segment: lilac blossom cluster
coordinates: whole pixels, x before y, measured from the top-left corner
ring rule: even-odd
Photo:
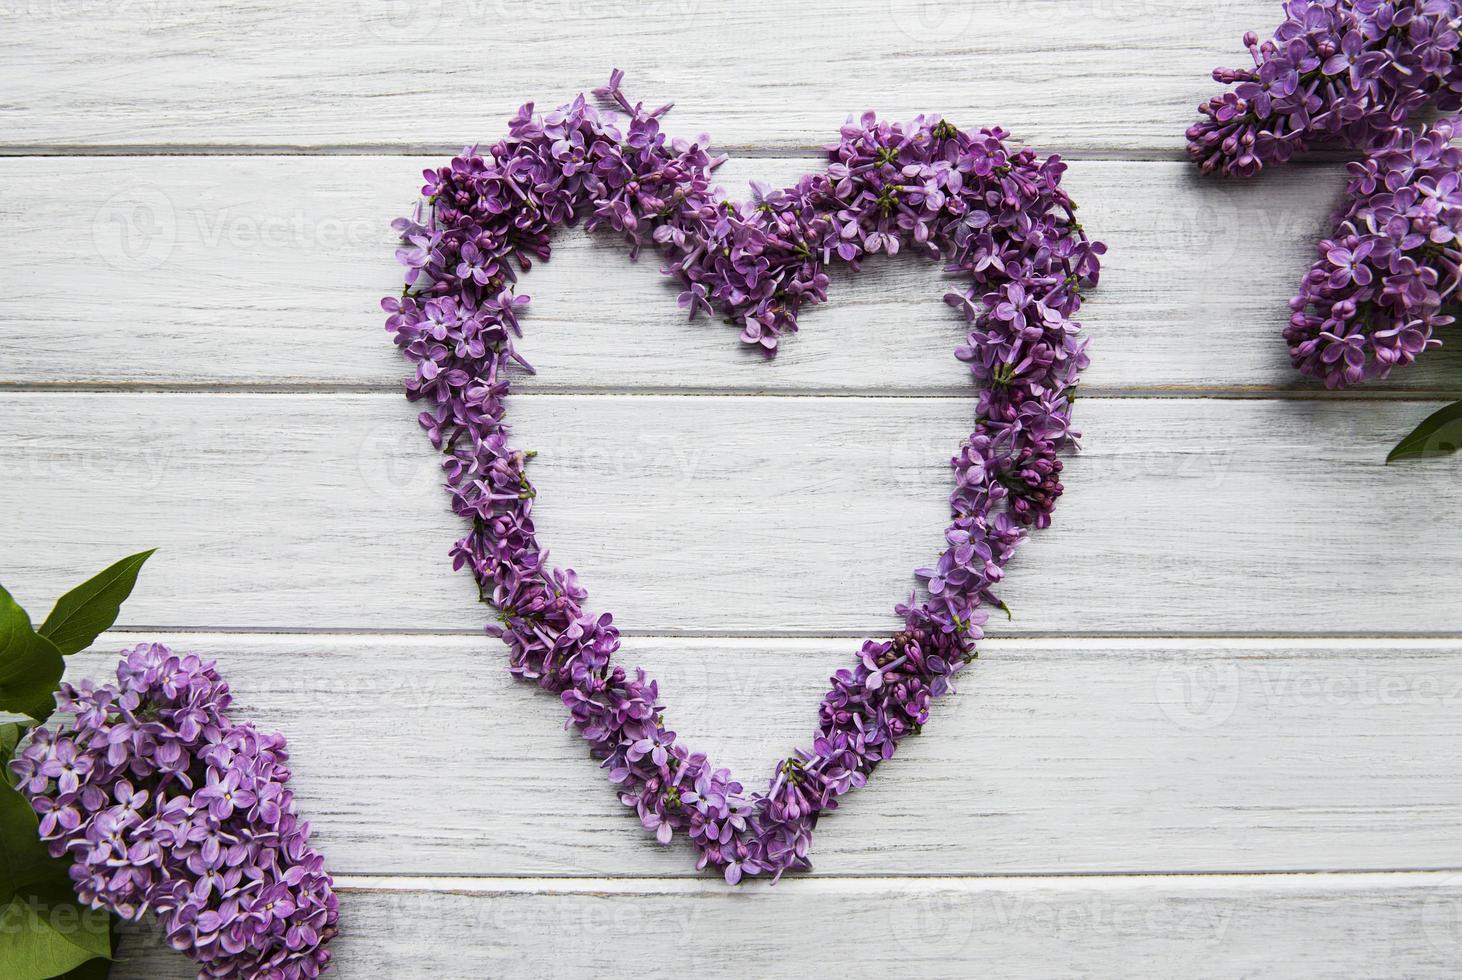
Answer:
[[[1387,376],[1394,366],[1409,364],[1427,347],[1440,345],[1434,329],[1453,322],[1441,309],[1451,301],[1457,281],[1458,154],[1448,146],[1457,124],[1446,119],[1418,135],[1407,125],[1422,108],[1462,108],[1462,67],[1457,60],[1462,41],[1462,9],[1457,0],[1293,0],[1284,5],[1287,19],[1262,46],[1252,32],[1244,37],[1255,62],[1254,69],[1218,69],[1214,79],[1236,87],[1199,108],[1205,118],[1188,130],[1189,154],[1205,171],[1250,177],[1268,164],[1286,161],[1313,140],[1340,141],[1365,151],[1365,161],[1352,165],[1345,204],[1334,217],[1335,230],[1318,244],[1318,256],[1293,299],[1285,336],[1294,366],[1332,388]]]
[[[60,733],[40,728],[12,763],[18,786],[40,816],[39,831],[54,857],[71,856],[70,874],[81,902],[135,921],[153,910],[171,946],[199,962],[201,978],[312,978],[326,970],[339,911],[331,879],[309,841],[309,825],[296,816],[284,737],[229,721],[230,691],[211,663],[151,643],[123,652],[115,685],[63,684],[56,702],[61,710],[75,715],[75,729]]]
[[[1454,319],[1440,311],[1454,300],[1462,259],[1462,190],[1458,186],[1462,151],[1450,145],[1460,122],[1447,118],[1420,135],[1406,129],[1396,130],[1362,162],[1349,164],[1348,207],[1337,218],[1335,232],[1318,244],[1318,257],[1291,303],[1291,322],[1285,333],[1294,365],[1332,388],[1384,376],[1394,367],[1411,363],[1424,349],[1441,345],[1432,332]]]
[[[405,383],[408,398],[426,403],[419,421],[440,450],[454,509],[471,527],[452,550],[455,567],[469,569],[500,620],[488,632],[505,639],[513,673],[560,695],[576,728],[645,827],[665,844],[683,832],[728,882],[807,867],[812,827],[927,720],[930,705],[971,657],[1004,566],[1031,526],[1045,526],[1061,490],[1059,453],[1072,445],[1071,396],[1087,359],[1075,317],[1084,286],[1096,283],[1102,245],[1088,241],[1059,182],[1065,164],[1008,146],[998,128],[967,133],[932,115],[901,126],[868,115],[843,127],[826,170],[779,192],[755,185],[750,203],[729,202],[709,179],[719,161],[701,141],[668,140],[659,127],[667,105],[650,111],[624,97],[617,71],[600,94],[628,118],[602,116],[583,98],[541,116],[525,105],[485,156],[471,146],[447,166],[425,172],[424,201],[415,218],[398,222],[407,281],[401,296],[384,299],[388,328],[416,371]],[[853,665],[832,677],[812,744],[780,762],[764,791],[749,791],[667,729],[656,682],[614,662],[620,638],[610,616],[585,611],[586,594],[572,571],[550,567],[536,537],[527,453],[509,446],[505,410],[511,367],[531,370],[515,346],[526,296],[515,292],[516,273],[548,255],[551,233],[579,221],[624,235],[634,253],[648,245],[662,253],[690,317],[719,311],[770,357],[804,308],[827,299],[828,265],[908,250],[943,262],[963,285],[945,298],[972,326],[957,353],[983,387],[975,430],[954,459],[953,519],[937,567],[919,570],[928,594],[896,607],[905,624],[890,640],[866,642]]]
[[[1315,142],[1339,142],[1367,150],[1405,124],[1417,110],[1431,105],[1447,112],[1462,107],[1462,68],[1457,61],[1460,15],[1457,0],[1289,0],[1284,5],[1286,18],[1269,41],[1260,44],[1252,31],[1243,38],[1255,64],[1253,68],[1215,69],[1214,80],[1233,87],[1198,108],[1204,118],[1187,130],[1189,156],[1207,172],[1217,170],[1229,176],[1253,176],[1267,164],[1282,163]]]

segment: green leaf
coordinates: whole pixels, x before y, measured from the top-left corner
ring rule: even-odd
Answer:
[[[112,966],[112,959],[99,957],[88,961],[60,976],[57,980],[107,980]],[[113,936],[111,945],[113,956],[115,955],[115,936]]]
[[[29,618],[4,588],[0,586],[0,710],[22,713],[43,722],[54,710],[54,694],[64,670],[64,662],[58,648],[48,639],[33,631]]]
[[[15,779],[9,768],[9,763],[13,757],[19,741],[26,731],[25,727],[19,724],[9,723],[0,725],[0,791],[15,785]],[[3,835],[0,835],[0,843],[3,843]]]
[[[79,907],[68,883],[64,888],[14,896],[0,911],[0,975],[9,980],[44,980],[63,975],[97,957],[111,958],[111,918],[106,912]]]
[[[0,902],[7,901],[22,889],[45,879],[53,873],[51,865],[55,863],[38,837],[37,819],[30,805],[14,788],[8,786],[0,787]]]
[[[21,725],[14,723],[0,725],[0,764],[8,763],[13,757],[15,749],[25,730]]]
[[[51,858],[46,844],[39,839],[38,819],[31,805],[7,779],[0,782],[0,905],[8,901],[18,893],[40,889],[48,890],[57,885],[69,886],[66,860]]]
[[[98,635],[113,625],[120,611],[120,606],[131,593],[142,565],[157,549],[152,549],[122,559],[60,598],[38,632],[47,637],[67,656],[87,648]]]
[[[1402,459],[1437,457],[1455,452],[1462,446],[1462,401],[1458,401],[1441,409],[1429,416],[1395,446],[1387,457],[1387,463]]]
[[[6,780],[0,780],[0,976],[64,977],[70,980],[104,980],[110,968],[109,958],[114,948],[109,914],[81,907],[76,900],[67,871],[69,860],[52,858],[45,843],[39,839],[37,816],[26,799]],[[0,766],[8,762],[13,753],[19,725],[0,726]]]

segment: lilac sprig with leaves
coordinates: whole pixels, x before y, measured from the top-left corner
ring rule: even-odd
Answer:
[[[105,909],[80,902],[74,891],[69,859],[53,854],[40,836],[38,817],[12,770],[12,760],[37,737],[50,737],[43,727],[56,711],[56,691],[65,669],[65,658],[88,648],[116,619],[122,603],[129,596],[149,552],[128,556],[61,597],[39,627],[4,587],[0,586],[0,827],[0,922],[0,975],[9,980],[42,980],[59,977],[93,980],[107,976],[115,945],[113,916]],[[74,755],[54,761],[55,777],[70,783],[75,776]]]
[[[25,715],[27,721],[0,726],[5,778],[0,781],[0,832],[8,855],[0,898],[37,910],[78,903],[90,931],[59,933],[54,915],[33,914],[20,942],[0,936],[0,972],[9,980],[40,980],[86,964],[85,977],[104,977],[112,951],[110,916],[85,916],[90,909],[132,921],[153,913],[171,946],[198,962],[200,979],[273,977],[288,980],[317,977],[328,965],[339,912],[332,881],[294,805],[284,738],[230,719],[231,692],[213,663],[151,643],[123,652],[113,685],[59,683],[65,656],[85,648],[113,623],[150,551],[125,559],[62,598],[39,630],[0,588],[0,709]],[[72,720],[65,728],[40,727],[58,709]]]
[[[506,641],[511,672],[558,695],[623,801],[662,844],[682,834],[728,882],[808,867],[812,827],[928,721],[930,706],[971,658],[1006,565],[1030,529],[1047,526],[1062,488],[1060,455],[1076,443],[1069,413],[1087,347],[1075,318],[1084,288],[1096,283],[1103,246],[1088,240],[1060,183],[1065,164],[1010,145],[999,128],[966,132],[935,115],[894,124],[869,113],[844,125],[823,170],[779,191],[756,185],[750,203],[730,202],[710,178],[720,161],[702,140],[669,139],[660,128],[668,105],[651,110],[626,98],[618,70],[597,94],[617,112],[602,116],[584,97],[541,115],[529,103],[509,122],[509,135],[482,153],[470,146],[448,165],[427,171],[417,215],[399,222],[406,287],[383,301],[389,331],[415,370],[404,386],[443,462],[452,504],[470,530],[451,550],[455,567],[470,571],[499,620],[488,631]],[[952,459],[955,478],[946,548],[933,567],[916,572],[927,588],[895,608],[903,626],[889,639],[866,641],[851,665],[833,675],[810,745],[790,752],[761,789],[750,789],[677,739],[653,679],[615,663],[620,637],[610,615],[586,610],[587,594],[572,570],[551,567],[536,535],[529,453],[510,445],[505,403],[513,373],[533,370],[516,346],[528,297],[517,290],[517,275],[548,255],[553,232],[580,223],[623,235],[632,253],[657,249],[690,318],[717,313],[739,329],[742,341],[774,357],[808,307],[826,301],[830,266],[905,251],[942,263],[960,285],[944,298],[970,325],[957,353],[981,388],[974,431]]]

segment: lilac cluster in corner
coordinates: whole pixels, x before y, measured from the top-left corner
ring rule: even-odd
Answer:
[[[427,171],[422,209],[400,223],[407,286],[383,303],[395,341],[415,367],[406,395],[425,404],[419,420],[440,451],[454,508],[471,529],[452,549],[455,567],[469,569],[500,621],[488,630],[509,645],[511,672],[560,695],[576,728],[648,831],[665,843],[682,833],[729,882],[806,867],[813,826],[928,719],[930,704],[971,656],[1005,564],[1031,527],[1046,526],[1061,488],[1059,454],[1073,443],[1070,400],[1087,359],[1075,317],[1084,286],[1096,283],[1102,245],[1088,241],[1060,184],[1064,163],[1009,146],[998,128],[967,133],[932,115],[902,126],[867,115],[844,126],[825,170],[781,191],[756,186],[750,203],[731,203],[709,179],[717,164],[705,141],[669,140],[659,126],[667,105],[651,111],[625,98],[617,71],[600,94],[626,117],[602,116],[583,98],[540,116],[527,104],[485,155],[470,147],[447,166]],[[663,254],[689,316],[717,312],[741,328],[743,340],[773,355],[805,307],[826,300],[829,264],[908,250],[943,263],[962,285],[945,298],[971,325],[958,354],[982,386],[975,430],[953,459],[956,481],[946,548],[934,568],[918,570],[928,590],[896,608],[904,625],[892,638],[865,643],[855,662],[832,677],[811,746],[789,754],[762,790],[749,791],[668,729],[656,682],[614,662],[620,639],[609,615],[585,611],[586,593],[571,570],[551,568],[536,538],[527,453],[509,445],[505,409],[511,368],[531,370],[515,346],[526,296],[516,292],[517,273],[549,255],[552,232],[580,222],[623,234],[634,253],[649,245]]]
[[[1419,135],[1407,129],[1396,130],[1362,162],[1350,164],[1346,209],[1338,215],[1335,231],[1318,245],[1319,256],[1291,303],[1292,320],[1285,333],[1295,365],[1332,388],[1387,375],[1393,367],[1409,364],[1425,349],[1441,345],[1433,330],[1454,320],[1440,311],[1455,300],[1462,260],[1462,183],[1459,179],[1462,151],[1450,145],[1460,123],[1446,118]]]
[[[55,857],[71,856],[70,874],[81,902],[134,920],[153,910],[169,944],[199,962],[199,978],[313,978],[326,970],[339,911],[332,880],[309,841],[310,827],[295,814],[284,738],[227,718],[231,694],[212,663],[146,643],[122,654],[115,685],[63,684],[57,699],[59,709],[75,715],[75,729],[60,733],[39,728],[12,763],[18,786],[40,816],[40,833]]]
[[[1216,68],[1214,80],[1233,87],[1198,108],[1204,118],[1187,130],[1189,156],[1207,172],[1217,170],[1229,176],[1252,176],[1268,164],[1284,162],[1316,142],[1341,142],[1363,150],[1385,141],[1390,131],[1405,125],[1417,110],[1431,106],[1447,112],[1462,107],[1462,68],[1457,61],[1460,15],[1457,0],[1289,0],[1283,6],[1286,17],[1271,39],[1260,44],[1252,31],[1243,38],[1255,64],[1252,68]]]
[[[1206,171],[1248,177],[1317,141],[1341,142],[1365,151],[1365,161],[1353,164],[1345,201],[1291,305],[1291,318],[1284,332],[1293,366],[1333,388],[1387,376],[1394,367],[1411,363],[1424,349],[1441,345],[1433,332],[1454,320],[1441,310],[1452,302],[1457,286],[1462,197],[1457,192],[1459,155],[1448,146],[1457,122],[1447,118],[1418,134],[1408,126],[1418,110],[1462,108],[1462,7],[1457,0],[1288,0],[1285,21],[1262,46],[1252,32],[1244,36],[1255,63],[1254,69],[1216,69],[1215,80],[1236,86],[1199,108],[1205,118],[1187,131],[1189,155]]]

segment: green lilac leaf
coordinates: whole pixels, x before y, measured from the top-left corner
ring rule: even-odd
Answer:
[[[106,980],[112,967],[112,959],[98,957],[84,963],[60,976],[56,980]],[[115,935],[112,943],[113,955],[115,955]]]
[[[63,975],[97,957],[111,958],[111,918],[104,913],[78,907],[68,883],[61,889],[48,889],[29,894],[13,896],[0,910],[0,975],[9,980],[44,980]]]
[[[54,694],[64,670],[64,662],[58,648],[48,639],[33,631],[29,618],[4,588],[0,586],[0,710],[24,714],[43,722],[54,710]]]
[[[10,782],[8,764],[14,745],[3,753],[7,778],[0,781],[0,904],[7,902],[18,893],[32,893],[38,890],[52,891],[59,887],[70,890],[67,861],[51,857],[46,844],[39,839],[38,818],[31,805]],[[8,740],[8,733],[0,728],[0,744]],[[0,946],[4,935],[0,934]]]
[[[1387,457],[1387,463],[1402,459],[1437,457],[1455,452],[1462,444],[1462,399],[1441,409],[1429,416],[1395,446]]]
[[[9,901],[18,892],[55,876],[58,869],[62,875],[65,871],[65,865],[51,858],[43,842],[39,839],[37,818],[31,806],[19,792],[7,784],[0,787],[0,902]],[[0,935],[0,946],[4,936]]]
[[[25,730],[20,724],[12,723],[0,725],[0,765],[7,763],[13,758],[15,749]]]
[[[38,820],[30,804],[8,779],[0,781],[0,976],[61,977],[73,980],[104,980],[110,969],[109,957],[112,951],[110,916],[82,908],[75,898],[65,859],[52,858],[39,836]],[[19,725],[0,726],[0,765],[8,764],[21,731]],[[98,931],[105,931],[105,942],[98,941]]]
[[[122,559],[61,597],[38,632],[47,637],[67,656],[86,648],[103,632],[115,623],[121,605],[131,594],[142,565],[157,549],[152,549]]]

